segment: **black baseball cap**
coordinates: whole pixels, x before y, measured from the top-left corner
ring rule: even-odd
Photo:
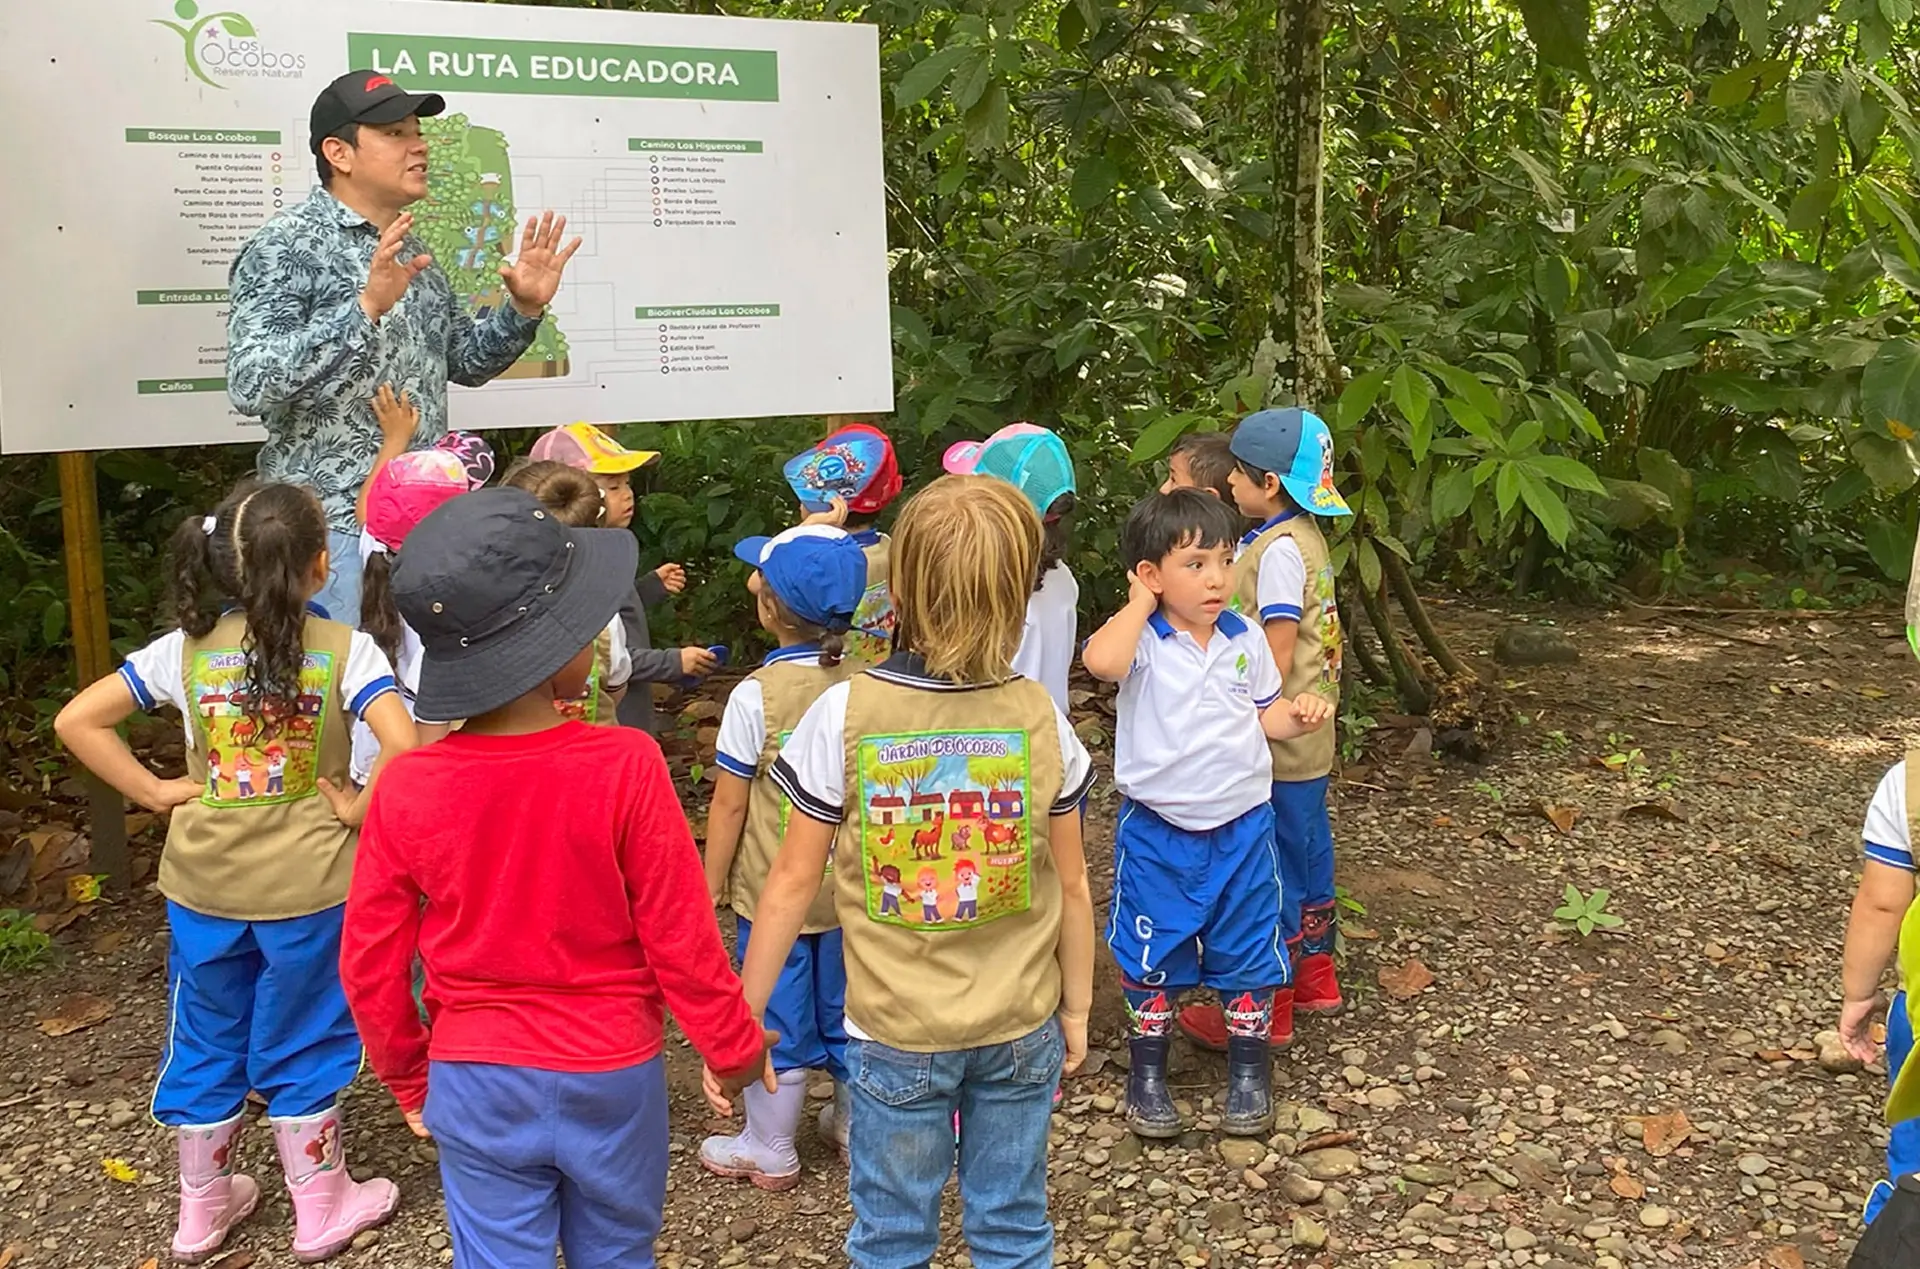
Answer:
[[[410,116],[432,117],[445,111],[445,99],[437,93],[410,94],[379,71],[355,70],[340,76],[325,88],[314,101],[310,116],[310,150],[317,155],[324,139],[350,123],[384,124],[397,122]]]
[[[464,720],[496,708],[539,686],[595,641],[632,594],[638,559],[637,539],[625,529],[570,529],[530,493],[514,488],[481,489],[450,499],[412,529],[393,567],[391,583],[396,607],[424,645],[415,715],[430,721]]]

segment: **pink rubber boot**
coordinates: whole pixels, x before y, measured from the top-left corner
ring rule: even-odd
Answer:
[[[772,1191],[788,1190],[800,1181],[800,1163],[794,1141],[807,1101],[807,1071],[793,1070],[780,1073],[777,1092],[769,1093],[757,1082],[744,1089],[746,1129],[736,1137],[709,1137],[701,1145],[700,1162],[707,1170],[719,1176],[748,1180],[757,1188]]]
[[[398,1189],[390,1180],[378,1178],[356,1183],[345,1168],[338,1107],[300,1118],[277,1118],[272,1121],[277,1148],[295,1212],[294,1258],[304,1264],[325,1260],[347,1249],[356,1235],[389,1219],[398,1205]]]
[[[230,1231],[254,1211],[260,1194],[254,1179],[234,1171],[232,1155],[244,1123],[244,1112],[217,1124],[180,1126],[177,1130],[180,1185],[179,1218],[171,1249],[173,1260],[190,1264],[202,1262],[222,1247]]]

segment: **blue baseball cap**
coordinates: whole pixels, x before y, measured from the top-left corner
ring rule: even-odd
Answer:
[[[1342,516],[1352,513],[1334,485],[1334,442],[1327,424],[1313,413],[1299,408],[1261,410],[1243,418],[1231,436],[1230,450],[1234,457],[1256,468],[1277,474],[1285,492],[1298,507],[1315,515]]]
[[[800,525],[772,537],[757,536],[744,539],[735,546],[735,556],[759,571],[765,584],[796,617],[831,631],[847,629],[867,587],[865,552],[847,532],[828,525]]]

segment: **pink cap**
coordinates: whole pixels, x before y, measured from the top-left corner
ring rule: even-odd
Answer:
[[[375,476],[368,491],[365,524],[367,533],[388,549],[398,551],[412,528],[433,511],[452,498],[478,487],[461,458],[450,450],[438,448],[405,453],[385,464]]]

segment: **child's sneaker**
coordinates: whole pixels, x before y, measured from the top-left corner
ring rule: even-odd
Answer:
[[[1216,1052],[1227,1052],[1228,1037],[1224,1011],[1218,1003],[1208,1002],[1189,1005],[1178,1012],[1177,1023],[1183,1033],[1197,1046]],[[1272,1049],[1284,1049],[1292,1043],[1294,1036],[1293,1013],[1296,1006],[1296,989],[1282,988],[1275,992],[1269,1043]]]
[[[1223,1129],[1228,1135],[1246,1137],[1263,1137],[1271,1131],[1275,1120],[1271,1089],[1270,1049],[1257,1037],[1235,1036],[1228,1043],[1228,1080]]]
[[[1129,1128],[1135,1135],[1147,1139],[1169,1139],[1179,1135],[1182,1125],[1167,1082],[1167,1061],[1170,1042],[1165,1036],[1155,1037],[1135,1037],[1130,1040],[1130,1070],[1127,1089],[1127,1119]]]
[[[843,1165],[850,1166],[850,1153],[849,1148],[851,1113],[851,1099],[849,1087],[839,1080],[834,1080],[832,1099],[820,1109],[817,1121],[817,1129],[820,1136],[834,1145],[837,1150]]]

